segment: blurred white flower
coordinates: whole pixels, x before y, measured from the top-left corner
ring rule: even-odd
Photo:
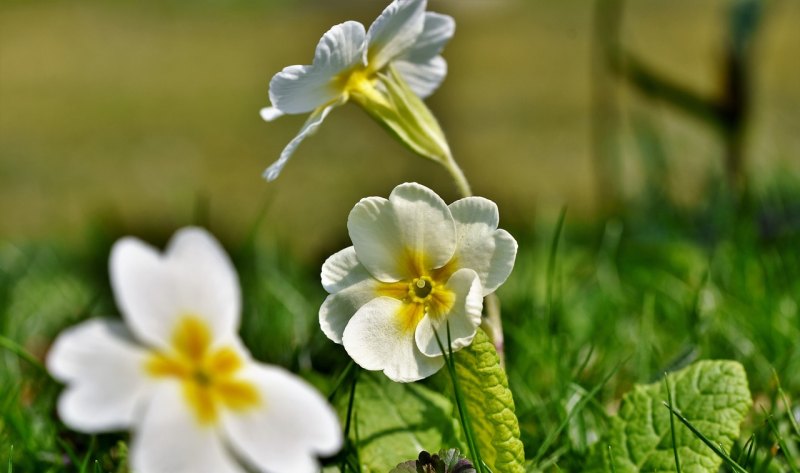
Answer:
[[[448,206],[434,191],[415,183],[407,183],[396,187],[387,199],[376,197],[363,198],[352,210],[348,219],[348,229],[353,245],[333,255],[324,263],[321,274],[322,284],[330,294],[322,305],[319,315],[322,330],[334,342],[341,343],[356,363],[368,370],[381,370],[394,381],[407,382],[425,378],[443,367],[443,357],[434,332],[438,333],[443,344],[447,344],[446,325],[450,325],[452,350],[456,351],[470,344],[481,321],[482,299],[500,286],[512,271],[518,245],[510,234],[497,228],[499,217],[496,205],[491,201],[478,197],[466,197]]]
[[[264,172],[266,180],[274,180],[302,140],[316,131],[332,109],[352,99],[393,132],[398,139],[417,153],[439,161],[448,159],[449,150],[437,123],[419,98],[425,98],[434,92],[446,76],[447,66],[440,53],[455,31],[454,20],[449,16],[425,11],[427,0],[394,0],[366,30],[361,23],[350,21],[337,25],[324,34],[317,46],[312,64],[286,67],[271,79],[269,93],[272,105],[261,110],[262,119],[271,121],[284,114],[312,113],[297,135],[283,150],[278,160]]]
[[[49,372],[67,385],[57,404],[61,419],[73,429],[88,433],[132,429],[130,457],[132,471],[143,473],[244,472],[247,468],[273,472],[318,472],[317,454],[329,455],[340,449],[342,438],[336,415],[321,395],[301,379],[283,369],[255,362],[238,338],[240,292],[237,275],[226,254],[213,237],[202,229],[186,228],[175,234],[164,255],[137,239],[125,238],[114,244],[110,262],[111,282],[124,322],[110,319],[91,319],[60,334],[46,359]]]

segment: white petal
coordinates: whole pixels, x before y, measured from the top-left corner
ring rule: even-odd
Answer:
[[[272,164],[264,171],[263,176],[267,181],[272,181],[276,179],[291,156],[302,141],[309,136],[315,133],[321,124],[333,108],[343,103],[343,97],[337,101],[316,109],[308,118],[298,133],[283,150],[278,160]]]
[[[453,256],[456,246],[454,221],[447,205],[437,194],[428,188],[416,183],[407,183],[396,186],[389,197],[397,222],[401,238],[407,249],[424,253],[430,268],[438,268],[447,263]]]
[[[229,258],[216,240],[207,231],[197,228],[187,228],[176,232],[163,256],[152,247],[135,238],[123,238],[114,245],[110,259],[111,280],[117,302],[129,327],[138,339],[159,347],[168,347],[177,323],[183,317],[190,316],[198,318],[207,324],[216,341],[223,342],[235,336],[239,326],[240,296],[238,278]]]
[[[336,343],[342,344],[342,336],[346,326],[354,314],[365,304],[378,297],[377,290],[378,282],[370,276],[368,278],[337,293],[328,296],[320,307],[319,318],[320,327],[327,337]]]
[[[300,378],[280,368],[253,364],[244,371],[241,377],[255,384],[264,401],[264,407],[257,410],[227,415],[224,424],[224,428],[232,448],[245,460],[260,471],[312,473],[320,470],[316,455],[330,455],[341,449],[342,435],[337,417],[330,405],[317,391]]]
[[[452,350],[456,351],[471,344],[477,329],[481,322],[481,315],[483,298],[481,285],[478,276],[473,270],[464,268],[457,271],[452,275],[446,284],[447,288],[455,293],[456,299],[453,308],[444,318],[435,319],[427,314],[420,322],[415,333],[415,337],[418,348],[427,356],[441,356],[441,350],[436,340],[435,329],[443,346],[447,347],[447,328],[448,322],[450,327],[450,337]]]
[[[420,352],[414,338],[414,330],[405,330],[398,316],[403,304],[400,300],[387,297],[379,297],[363,306],[352,318],[344,331],[343,344],[346,350],[356,363],[368,370],[383,370],[387,377],[398,382],[410,382],[425,378],[439,370],[444,365],[443,357],[427,357]]]
[[[160,383],[145,411],[139,427],[134,433],[129,455],[130,455],[132,471],[144,473],[243,473],[243,470],[227,450],[220,431],[215,426],[203,426],[199,424],[188,407],[178,382],[167,381]]]
[[[260,115],[262,119],[268,122],[272,121],[284,115],[284,113],[275,107],[269,106],[270,107],[265,107],[260,110]]]
[[[425,98],[431,95],[441,84],[447,74],[447,63],[441,56],[437,56],[425,62],[421,63],[414,63],[403,60],[395,61],[393,64],[397,71],[407,83],[413,92],[421,98]]]
[[[503,284],[513,269],[517,250],[517,241],[506,231],[497,229],[499,214],[495,203],[487,199],[479,197],[469,197],[456,201],[449,206],[456,223],[459,244],[455,256],[459,267],[472,269],[476,271],[481,279],[484,295],[490,294]]]
[[[380,197],[368,197],[360,200],[350,212],[347,223],[348,231],[359,260],[376,279],[385,282],[395,282],[407,276],[407,272],[402,263],[402,257],[405,249],[400,237],[398,226],[393,210],[389,201]]]
[[[364,26],[357,22],[349,21],[333,27],[323,35],[316,48],[313,65],[307,66],[296,65],[287,67],[273,77],[270,82],[269,95],[272,105],[284,113],[293,114],[309,112],[335,100],[342,94],[342,89],[337,82],[337,75],[362,61],[365,44]]]
[[[332,294],[326,298],[319,311],[319,320],[322,331],[334,342],[341,343],[341,338],[346,325],[359,308],[377,296],[376,290],[378,283],[364,267],[359,263],[353,246],[338,252],[327,259],[323,266],[321,274],[322,283],[326,290]]]
[[[351,212],[348,219],[348,230],[359,260],[376,279],[386,283],[419,276],[416,266],[423,265],[425,270],[441,267],[450,260],[455,250],[455,226],[448,207],[441,198],[428,188],[414,182],[398,185],[392,192],[388,200],[377,197],[362,199]]]
[[[437,56],[441,54],[447,42],[453,37],[455,30],[455,22],[453,18],[447,15],[431,12],[425,12],[423,32],[418,36],[415,42],[403,59],[413,63],[425,63]]]
[[[88,433],[106,432],[128,428],[134,423],[142,402],[148,395],[150,387],[145,377],[143,368],[147,353],[133,342],[128,331],[120,321],[108,319],[92,319],[61,332],[47,355],[47,368],[53,377],[67,384],[67,388],[60,396],[58,406],[59,415],[64,423],[76,430]]]
[[[424,28],[426,0],[394,0],[371,25],[367,34],[368,49],[366,59],[371,70],[376,71],[381,69],[392,60],[408,53],[415,43],[422,32]]]
[[[321,282],[326,291],[332,294],[336,293],[365,279],[369,274],[361,264],[357,258],[354,246],[350,246],[332,255],[324,262],[321,272]]]

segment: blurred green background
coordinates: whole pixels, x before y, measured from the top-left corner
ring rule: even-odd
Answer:
[[[0,9],[0,236],[11,240],[53,238],[69,241],[82,239],[87,222],[108,219],[132,228],[143,225],[172,228],[195,220],[200,211],[215,232],[234,238],[244,235],[264,208],[264,231],[287,242],[293,252],[304,258],[316,258],[344,245],[346,217],[353,204],[365,195],[386,195],[399,182],[413,180],[433,187],[449,201],[458,197],[444,170],[411,155],[352,103],[335,111],[316,136],[304,142],[277,182],[267,184],[259,175],[300,127],[305,117],[285,117],[269,125],[258,117],[259,108],[268,104],[268,79],[285,65],[310,63],[317,40],[333,24],[354,18],[368,25],[385,4],[377,1],[142,1],[3,1]],[[662,180],[679,206],[697,203],[709,181],[722,178],[722,149],[719,139],[698,121],[647,99],[618,80],[609,80],[621,115],[615,189],[598,189],[592,141],[593,31],[592,1],[433,0],[428,8],[455,16],[458,31],[444,53],[450,67],[447,80],[429,101],[476,193],[497,200],[505,225],[529,226],[537,216],[552,216],[566,204],[573,216],[596,216],[605,194],[633,198],[647,185],[630,118],[644,116],[654,125],[669,165]],[[753,107],[745,148],[748,169],[755,188],[779,175],[800,173],[800,28],[800,2],[776,0],[768,3],[753,52]],[[659,72],[702,94],[713,96],[719,87],[731,0],[653,0],[626,4],[620,35],[622,43]]]

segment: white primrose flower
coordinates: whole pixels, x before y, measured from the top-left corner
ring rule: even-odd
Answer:
[[[348,220],[348,231],[354,245],[336,253],[326,260],[321,271],[322,284],[330,294],[321,306],[319,317],[322,330],[334,342],[341,343],[356,363],[368,370],[382,370],[392,381],[407,382],[423,379],[443,367],[443,357],[435,333],[443,344],[448,344],[446,327],[449,323],[453,352],[470,344],[480,323],[483,297],[495,291],[510,274],[516,257],[517,243],[509,233],[498,228],[498,209],[492,201],[479,197],[469,197],[458,200],[449,206],[433,191],[417,183],[406,183],[396,187],[387,199],[376,197],[363,198],[351,211]]]
[[[360,22],[350,21],[332,27],[318,42],[312,65],[295,65],[287,67],[273,77],[270,83],[269,94],[272,105],[261,110],[261,117],[269,122],[284,114],[311,114],[297,135],[283,150],[278,160],[265,171],[264,177],[270,181],[275,179],[302,140],[314,133],[333,108],[343,104],[351,98],[387,127],[405,144],[421,155],[437,160],[444,160],[449,150],[437,123],[419,98],[425,98],[434,92],[446,76],[447,66],[440,53],[455,31],[454,20],[449,16],[425,11],[427,0],[394,0],[366,30]]]
[[[164,255],[136,238],[123,238],[114,245],[110,260],[111,283],[124,321],[100,318],[91,319],[64,331],[56,340],[47,357],[47,368],[53,376],[67,385],[58,402],[58,412],[65,425],[88,434],[126,429],[133,431],[129,457],[132,470],[138,473],[217,473],[255,471],[312,473],[320,469],[315,455],[330,455],[339,449],[343,440],[336,416],[322,396],[303,380],[280,368],[255,362],[237,336],[241,301],[237,275],[227,255],[213,237],[200,228],[187,228],[175,233]]]

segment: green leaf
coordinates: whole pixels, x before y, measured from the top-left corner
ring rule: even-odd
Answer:
[[[520,436],[518,420],[514,412],[514,403],[504,370],[500,367],[498,355],[492,343],[484,332],[479,329],[473,341],[472,345],[454,354],[456,365],[456,371],[472,429],[483,460],[490,469],[495,472],[511,473],[524,472],[524,451]]]
[[[668,400],[667,387],[663,380],[649,385],[637,385],[623,398],[618,415],[611,419],[611,427],[607,439],[598,443],[587,472],[653,472],[676,471],[670,423],[670,410],[663,404]],[[672,405],[678,411],[711,442],[727,452],[739,434],[740,425],[752,404],[744,368],[735,361],[700,361],[680,371],[667,375],[667,382],[673,394]],[[722,462],[721,458],[683,424],[674,421],[676,447],[682,472],[717,472]],[[613,457],[613,468],[609,461]]]
[[[350,435],[357,447],[364,472],[386,473],[402,462],[417,457],[422,450],[435,451],[444,446],[451,446],[456,442],[458,427],[453,414],[453,406],[447,398],[419,384],[394,383],[382,375],[364,372],[359,375],[355,399],[353,425]],[[346,412],[346,396],[342,396],[344,403],[340,412]]]

